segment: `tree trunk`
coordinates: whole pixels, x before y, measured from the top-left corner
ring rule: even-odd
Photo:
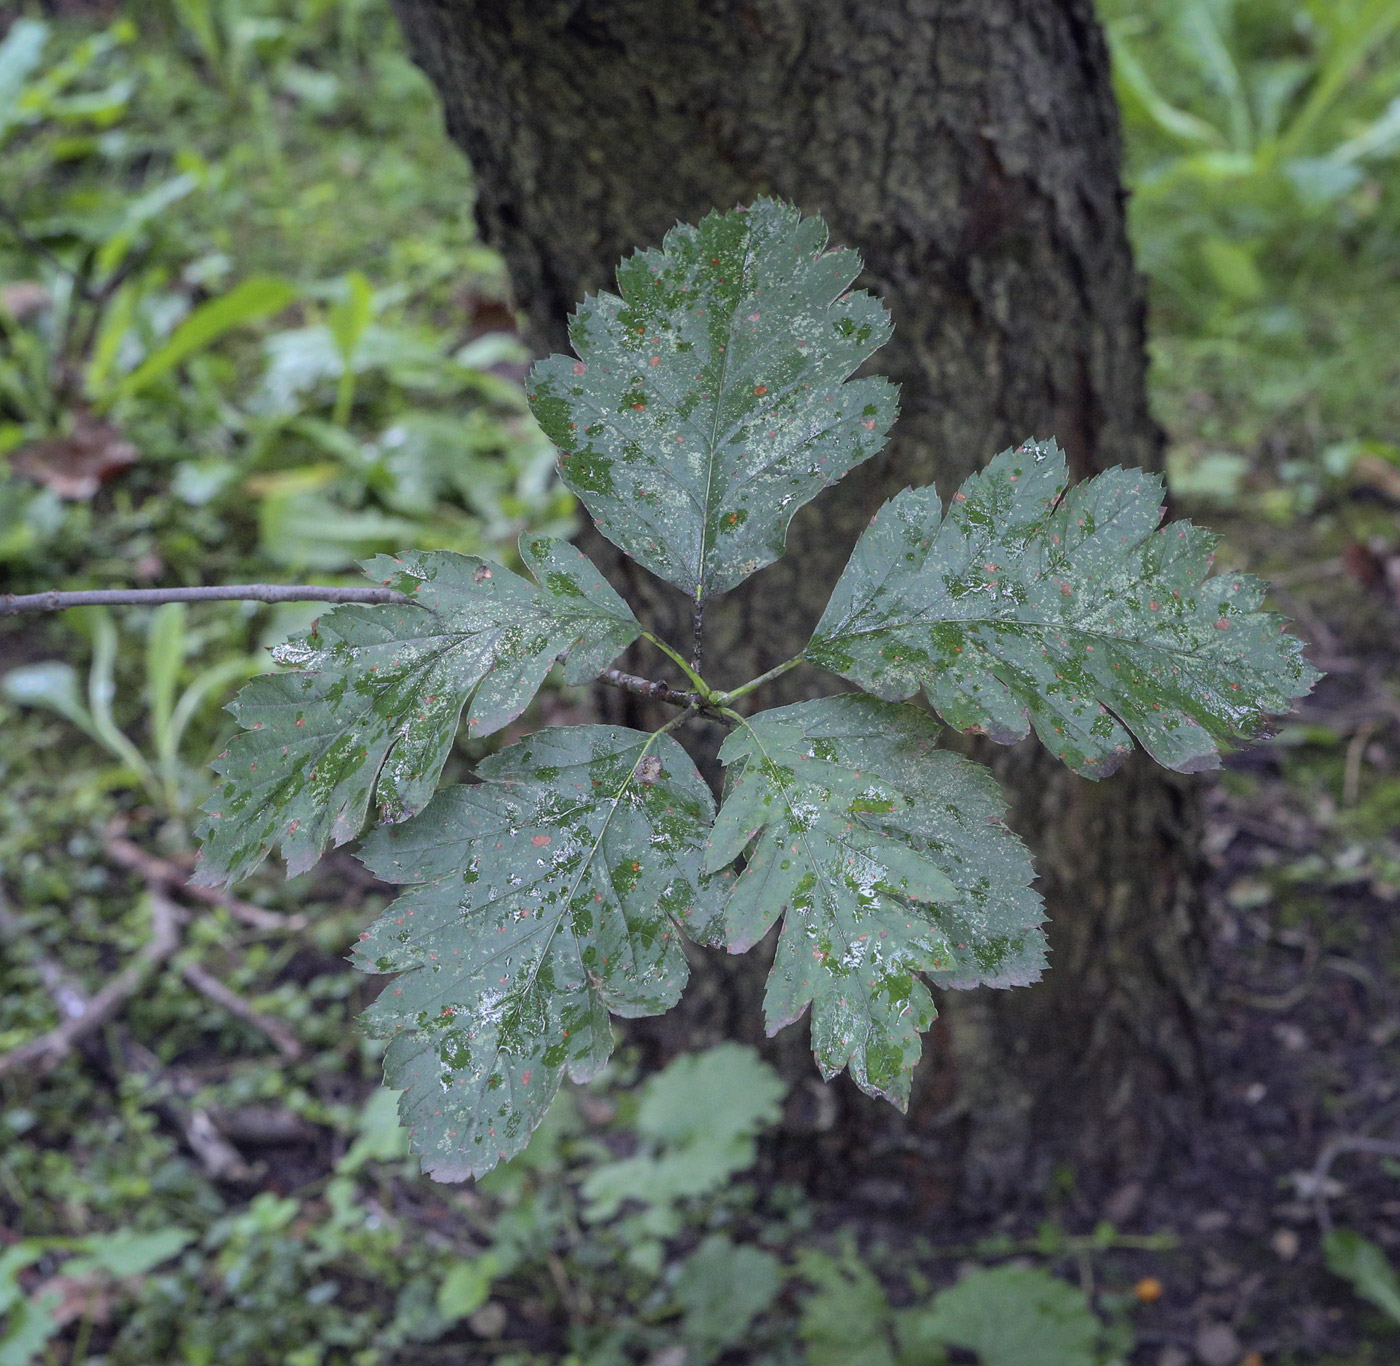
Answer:
[[[997,451],[1031,436],[1058,437],[1079,477],[1117,463],[1158,467],[1161,441],[1146,407],[1143,296],[1126,241],[1118,127],[1104,42],[1085,0],[465,0],[395,0],[413,54],[442,94],[449,131],[473,162],[481,235],[504,253],[534,344],[566,350],[565,317],[587,291],[609,287],[616,261],[639,245],[655,245],[672,223],[773,193],[826,217],[835,242],[858,248],[868,265],[863,281],[892,308],[896,333],[872,367],[902,384],[902,414],[889,450],[820,498],[793,522],[788,556],[706,610],[707,677],[730,686],[788,658],[803,646],[858,534],[883,499],[905,485],[937,482],[944,494]],[[789,1144],[848,1191],[863,1181],[873,1198],[920,1182],[928,1199],[999,1200],[1043,1183],[1052,1163],[1111,1180],[1142,1172],[1194,1114],[1202,1083],[1197,1041],[1202,961],[1197,867],[1198,801],[1190,785],[1136,761],[1097,786],[1071,776],[1031,742],[994,755],[1014,794],[1012,823],[1033,844],[1051,917],[1052,971],[1030,990],[946,994],[907,1119],[842,1085],[806,1106],[809,1136]],[[752,970],[718,978],[710,967],[681,1017],[689,1030],[753,1034],[760,999]],[[593,536],[587,548],[675,643],[687,642],[690,605]],[[833,690],[833,680],[799,669],[763,698],[770,705]],[[796,1027],[776,1046],[790,1074],[801,1042]]]

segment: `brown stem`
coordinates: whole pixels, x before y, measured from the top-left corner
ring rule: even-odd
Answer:
[[[332,587],[316,585],[248,584],[244,585],[219,585],[161,589],[84,590],[0,596],[0,617],[28,611],[54,611],[83,606],[154,605],[174,602],[244,600],[274,603],[297,601],[316,601],[371,604],[388,603],[410,604],[414,599],[389,588]]]
[[[22,1070],[33,1076],[44,1076],[67,1056],[79,1041],[110,1019],[142,986],[153,970],[170,958],[179,944],[180,908],[153,887],[149,896],[152,930],[150,938],[132,961],[100,991],[88,999],[76,991],[65,992],[61,1000],[66,1017],[49,1032],[0,1055],[0,1078]]]
[[[232,1014],[264,1033],[288,1060],[300,1059],[303,1051],[301,1043],[283,1022],[256,1010],[248,1001],[221,982],[197,962],[185,962],[180,968],[183,978],[194,988]]]
[[[76,287],[76,292],[86,301],[90,301],[91,297],[86,283],[77,272],[40,241],[32,236],[25,227],[21,218],[9,204],[0,200],[0,217],[23,248],[33,254],[42,258],[72,281]]]
[[[697,707],[699,699],[695,693],[675,690],[664,681],[654,681],[613,669],[608,669],[599,674],[599,681],[629,693],[663,702],[683,708]]]
[[[105,842],[107,855],[115,862],[138,873],[148,881],[185,897],[223,908],[239,921],[259,930],[293,933],[303,930],[308,922],[305,915],[284,915],[242,900],[219,889],[189,883],[190,869],[150,853],[122,835],[113,832]]]
[[[703,648],[704,598],[695,598],[692,623],[693,627],[692,668],[697,674],[701,668]]]

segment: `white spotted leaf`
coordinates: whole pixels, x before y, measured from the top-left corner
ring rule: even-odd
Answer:
[[[701,854],[714,812],[712,795],[684,750],[670,737],[608,726],[545,729],[483,761],[478,784],[446,787],[411,821],[380,828],[367,839],[361,858],[378,876],[394,883],[414,883],[361,938],[355,962],[366,971],[400,973],[366,1014],[368,1027],[390,1039],[385,1061],[387,1084],[403,1090],[399,1111],[427,1171],[444,1181],[480,1174],[523,1149],[566,1074],[577,1081],[592,1077],[612,1053],[611,1014],[630,1017],[659,1014],[677,1002],[688,975],[681,930],[693,917],[708,918]]]
[[[854,250],[826,250],[827,230],[820,217],[803,218],[790,205],[763,198],[749,207],[673,228],[659,250],[638,251],[618,267],[618,293],[589,296],[570,321],[574,357],[556,355],[535,365],[526,387],[536,416],[560,451],[560,473],[591,513],[599,530],[641,564],[698,600],[725,591],[782,555],[789,521],[800,506],[882,448],[896,409],[896,388],[883,378],[847,378],[890,336],[889,314],[871,294],[846,291],[862,267]]]
[[[818,1064],[827,1078],[847,1067],[860,1088],[905,1106],[923,1032],[936,1014],[923,976],[944,987],[1021,985],[1038,979],[1046,959],[1040,898],[1028,888],[1033,872],[1026,847],[1002,823],[1003,803],[991,776],[967,759],[937,748],[940,728],[927,712],[851,693],[758,713],[729,734],[720,752],[727,769],[726,794],[707,855],[707,867],[716,872],[744,853],[746,861],[718,916],[700,931],[701,937],[740,953],[755,944],[781,916],[783,924],[764,1002],[770,1034],[811,1009],[811,1037]]]
[[[366,561],[366,576],[413,597],[412,605],[341,606],[321,617],[309,633],[278,648],[273,657],[294,671],[257,678],[240,692],[230,709],[244,728],[213,766],[221,778],[206,805],[199,882],[218,883],[244,876],[279,844],[291,875],[311,867],[328,843],[341,844],[359,834],[373,800],[383,820],[401,821],[431,798],[465,707],[471,735],[488,736],[521,715],[559,655],[567,651],[567,681],[586,683],[633,641],[641,629],[627,606],[586,558],[566,541],[522,538],[520,551],[536,582],[474,557],[447,552],[407,552]]]
[[[1258,610],[1266,585],[1237,573],[1208,577],[1215,537],[1187,522],[1160,523],[1163,513],[1161,479],[1144,471],[1115,468],[1068,489],[1064,457],[1054,442],[1007,450],[965,483],[945,514],[933,488],[909,489],[885,504],[859,541],[807,649],[806,657],[884,698],[903,700],[920,689],[947,723],[1012,743],[1030,729],[1072,769],[1095,778],[1111,773],[1131,751],[1133,736],[1163,765],[1186,773],[1219,766],[1219,742],[1248,731],[1263,712],[1288,712],[1318,677],[1280,617]]]

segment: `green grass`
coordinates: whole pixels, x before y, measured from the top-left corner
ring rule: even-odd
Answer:
[[[1380,442],[1387,460],[1400,460],[1395,444],[1400,418],[1400,104],[1400,5],[1393,0],[1149,0],[1145,4],[1103,0],[1100,7],[1113,41],[1118,89],[1125,116],[1131,228],[1136,254],[1150,281],[1153,398],[1173,444],[1173,471],[1183,492],[1229,506],[1237,495],[1240,474],[1256,496],[1249,509],[1283,517],[1312,511],[1318,487],[1337,483],[1326,454],[1343,442]],[[1212,485],[1200,462],[1223,452],[1235,457],[1235,477]]]

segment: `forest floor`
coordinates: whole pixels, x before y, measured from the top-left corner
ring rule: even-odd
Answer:
[[[1154,1180],[1091,1193],[1064,1171],[1003,1220],[910,1215],[897,1190],[818,1191],[785,1168],[773,1079],[748,1049],[719,1047],[650,1075],[627,1047],[593,1086],[566,1089],[526,1154],[480,1182],[445,1188],[421,1178],[378,1079],[382,1047],[355,1023],[375,988],[343,956],[389,894],[345,851],[291,883],[260,873],[227,898],[188,889],[195,811],[228,728],[221,704],[307,614],[211,604],[165,616],[133,609],[0,627],[0,1365],[428,1366],[440,1362],[679,1366],[935,1366],[943,1349],[909,1347],[897,1330],[956,1283],[975,1300],[983,1331],[1069,1334],[1059,1366],[1387,1366],[1400,1356],[1400,1167],[1400,276],[1385,233],[1361,252],[1350,218],[1331,235],[1309,219],[1311,257],[1253,302],[1157,289],[1155,395],[1182,509],[1223,533],[1219,564],[1265,575],[1326,676],[1302,708],[1204,784],[1211,866],[1211,1111]],[[28,78],[12,48],[4,82],[29,81],[24,123],[0,124],[0,301],[7,312],[0,365],[0,566],[7,590],[305,578],[352,582],[356,559],[407,544],[509,557],[522,529],[566,532],[576,523],[518,389],[524,361],[498,260],[474,239],[470,179],[380,0],[231,0],[155,7],[64,5]],[[7,1072],[4,1059],[60,1029],[76,998],[112,993],[101,1027]],[[647,1128],[647,1104],[680,1097],[702,1118],[691,1132],[663,1139]],[[584,697],[550,693],[532,719],[577,719]],[[170,343],[189,318],[224,319],[193,351]],[[1143,258],[1161,259],[1153,235],[1177,224],[1136,221]],[[983,1366],[1047,1366],[1033,1355],[998,1355],[984,1340]],[[788,1110],[823,1107],[817,1083],[784,1097]],[[1383,217],[1384,193],[1363,185],[1356,210]],[[174,729],[170,701],[185,696],[189,725]],[[448,778],[481,755],[464,743]]]
[[[1400,869],[1395,836],[1400,825],[1400,574],[1400,541],[1362,555],[1356,542],[1320,539],[1307,521],[1280,532],[1226,516],[1209,519],[1226,536],[1226,551],[1257,547],[1237,559],[1276,581],[1275,604],[1294,618],[1314,660],[1328,675],[1274,736],[1233,757],[1207,792],[1213,1024],[1204,1041],[1211,1075],[1211,1107],[1188,1146],[1170,1156],[1158,1181],[1113,1191],[1100,1208],[1078,1209],[1081,1220],[1105,1219],[1123,1230],[1174,1234],[1179,1243],[1170,1253],[1124,1253],[1125,1264],[1162,1281],[1165,1294],[1136,1313],[1137,1361],[1146,1366],[1236,1366],[1243,1361],[1385,1363],[1400,1360],[1400,1337],[1381,1311],[1364,1308],[1326,1267],[1321,1238],[1333,1229],[1354,1230],[1386,1250],[1400,1248]]]

